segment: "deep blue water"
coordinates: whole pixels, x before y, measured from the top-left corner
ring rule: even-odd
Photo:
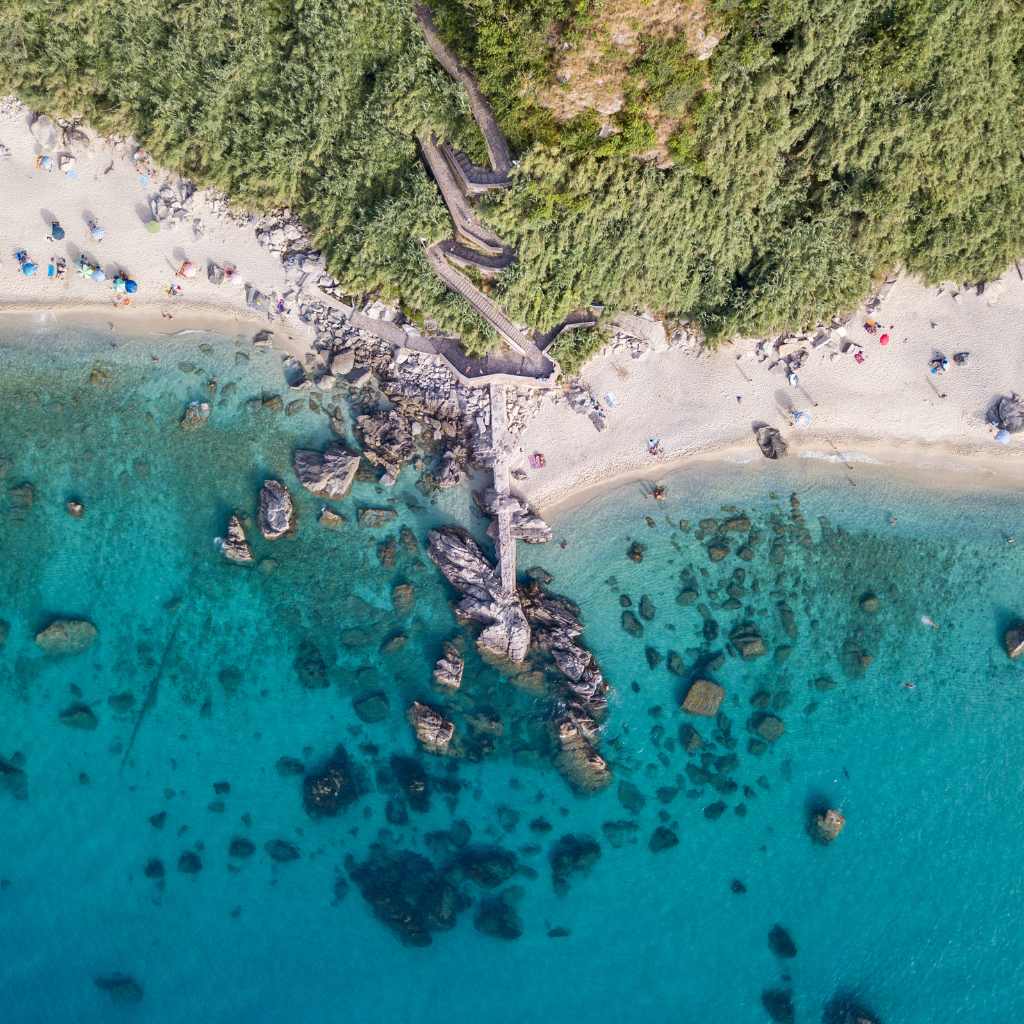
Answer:
[[[428,1021],[766,1021],[764,990],[790,991],[797,1021],[817,1022],[836,991],[852,992],[884,1022],[1009,1021],[1023,1013],[1021,895],[1023,676],[1001,650],[1001,630],[1024,609],[1021,511],[1007,496],[910,491],[868,471],[788,464],[678,473],[661,504],[630,485],[554,519],[558,544],[521,551],[521,566],[542,565],[582,608],[588,641],[615,687],[603,745],[616,782],[597,797],[576,797],[545,756],[547,702],[470,657],[462,692],[446,700],[429,680],[443,640],[457,635],[448,590],[421,550],[428,528],[455,519],[478,529],[466,490],[431,503],[408,468],[393,492],[365,481],[338,507],[349,523],[333,532],[315,521],[320,501],[300,491],[289,469],[292,449],[329,439],[323,414],[250,408],[249,399],[285,391],[278,356],[229,339],[136,340],[113,350],[103,338],[42,334],[0,346],[0,616],[10,627],[0,654],[0,756],[24,767],[25,798],[0,785],[0,986],[4,1021]],[[439,871],[456,859],[468,825],[471,849],[499,847],[516,855],[516,873],[492,892],[458,875],[468,906],[426,949],[405,946],[375,917],[351,875],[374,845],[423,854]],[[213,543],[234,508],[252,515],[259,484],[270,475],[289,483],[300,510],[297,536],[270,544],[249,531],[260,565],[250,569],[225,564]],[[447,709],[466,738],[474,715],[500,716],[504,732],[470,758],[440,759],[418,755],[403,710],[416,697]],[[726,688],[727,737],[677,711],[689,680],[744,620],[758,626],[771,653],[751,663],[728,656],[708,674]],[[313,770],[341,743],[364,780],[361,798],[335,818],[312,819],[303,808],[302,777],[277,770],[285,755]],[[750,559],[709,560],[698,521],[733,515],[740,508],[763,536]],[[32,638],[54,616],[90,618],[100,637],[85,654],[63,657],[41,653]],[[594,837],[602,851],[594,867],[554,893],[549,852],[565,833]],[[392,754],[414,757],[431,778],[429,810],[407,808],[389,777]],[[473,927],[481,901],[502,894],[522,922],[522,937],[506,942]],[[747,749],[755,693],[785,722],[785,734],[761,755]],[[830,848],[808,840],[808,810],[822,803],[843,808],[848,827]],[[696,774],[676,735],[685,719],[699,727],[720,792]],[[176,427],[186,402],[209,395],[207,381],[218,381],[210,424],[193,434]],[[622,631],[620,595],[655,604],[641,639]],[[122,972],[144,989],[140,1004],[120,1004],[94,980]],[[355,524],[358,506],[394,507],[398,521],[376,533]],[[384,691],[390,711],[381,723],[360,722],[352,700]],[[780,961],[766,941],[775,923],[791,933],[798,955]],[[99,720],[94,730],[68,727],[60,713],[85,702]],[[420,550],[396,542],[394,565],[382,565],[379,548],[406,525]],[[299,860],[274,863],[263,844],[279,838],[296,846]],[[647,842],[660,824],[677,834],[678,846],[654,854]],[[402,582],[416,587],[412,611],[395,610],[391,590]],[[124,757],[145,696],[158,677],[155,702]],[[778,603],[793,609],[797,639],[784,635]],[[250,858],[228,857],[235,837],[255,844]],[[877,615],[862,612],[858,599],[869,590],[881,599]],[[863,673],[849,673],[851,648],[872,658]],[[319,657],[328,686],[303,686]],[[199,855],[199,873],[178,870],[183,852]],[[28,481],[35,490],[30,508],[10,490]],[[774,530],[784,537],[784,562],[771,561]],[[70,496],[87,506],[81,521],[63,510]],[[633,540],[646,545],[641,564],[625,556]],[[696,585],[698,603],[677,604],[678,592]],[[668,652],[681,656],[684,677],[667,670]],[[698,604],[720,631],[708,641]],[[401,633],[405,646],[385,653],[381,645]],[[703,811],[720,800],[727,808],[713,821]]]

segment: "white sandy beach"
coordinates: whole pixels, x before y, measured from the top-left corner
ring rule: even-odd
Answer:
[[[916,473],[925,484],[1024,485],[1024,434],[1004,448],[996,444],[983,416],[994,398],[1024,387],[1024,282],[1012,267],[1004,277],[983,290],[927,287],[902,278],[872,315],[881,325],[875,337],[863,331],[863,309],[845,327],[849,340],[863,346],[863,364],[831,345],[811,351],[794,388],[782,371],[756,359],[754,342],[739,342],[702,355],[675,348],[634,359],[623,351],[604,353],[587,365],[582,376],[607,410],[607,428],[598,433],[588,418],[545,398],[521,440],[523,468],[529,453],[543,452],[547,464],[516,487],[540,512],[581,499],[614,481],[657,478],[696,459],[760,464],[751,425],[764,422],[782,428],[792,456],[844,460],[854,469],[868,461]],[[188,219],[149,233],[150,195],[178,178],[154,168],[143,178],[129,143],[114,147],[94,138],[88,150],[76,145],[73,174],[35,169],[40,147],[24,108],[8,100],[0,103],[0,142],[10,150],[0,165],[0,310],[11,324],[18,315],[37,325],[61,319],[108,327],[119,334],[169,333],[196,328],[218,331],[272,329],[274,346],[301,357],[308,351],[313,333],[294,316],[301,295],[275,252],[258,244],[253,225],[225,216],[222,197],[200,191],[190,201]],[[111,277],[124,271],[140,284],[129,308],[114,308],[112,286],[80,278],[74,267],[83,252]],[[939,352],[951,358],[957,351],[970,351],[968,363],[936,377],[928,373],[928,361]],[[237,282],[215,285],[206,279],[207,261],[237,266]],[[268,296],[271,313],[256,314],[246,306],[246,283]],[[69,262],[64,281],[47,279],[46,264],[61,255]],[[23,276],[13,255],[22,248],[40,268],[34,277]],[[810,427],[798,429],[787,423],[791,409],[811,413]],[[179,281],[174,272],[186,258],[198,267],[196,278]],[[61,242],[47,241],[51,221],[57,219],[67,234]],[[91,218],[106,230],[104,241],[94,244],[87,229]],[[646,452],[648,437],[660,438],[663,455],[653,458]],[[177,279],[183,292],[170,298],[165,289]],[[878,343],[883,331],[892,337],[888,347]],[[49,150],[56,164],[61,148]]]
[[[845,460],[853,467],[870,461],[914,474],[925,484],[963,486],[1024,486],[1024,435],[1015,435],[1007,448],[996,443],[984,415],[995,397],[1024,387],[1024,283],[1012,267],[1000,282],[989,283],[980,297],[975,290],[928,288],[911,279],[900,279],[872,316],[882,325],[874,337],[865,332],[863,309],[845,327],[850,340],[863,346],[864,362],[827,348],[812,350],[793,388],[783,372],[757,360],[751,342],[738,343],[698,356],[679,350],[647,353],[638,361],[623,353],[605,353],[587,365],[582,375],[607,410],[607,426],[602,432],[565,404],[545,404],[522,436],[523,453],[543,452],[547,463],[519,485],[522,494],[541,511],[581,500],[595,489],[626,478],[655,479],[695,459],[762,463],[751,426],[760,421],[779,427],[790,446],[789,456]],[[940,352],[951,359],[947,373],[931,376],[928,361]],[[808,428],[788,426],[788,410],[804,410],[812,415]],[[653,458],[646,452],[648,437],[659,437],[664,455]],[[963,350],[971,354],[965,367],[953,365],[952,355]],[[883,331],[892,337],[887,347],[878,342]],[[611,391],[617,404],[612,409],[604,397]]]
[[[293,317],[276,315],[276,301],[282,297],[288,310],[293,310],[295,292],[276,253],[259,245],[252,226],[224,217],[218,197],[201,191],[189,201],[189,218],[179,223],[165,222],[154,235],[145,228],[151,217],[148,198],[166,183],[177,183],[177,178],[151,166],[148,176],[133,159],[134,145],[111,146],[93,138],[90,146],[42,148],[29,129],[29,114],[24,108],[8,100],[0,104],[0,142],[11,151],[0,162],[0,313],[40,324],[59,319],[108,326],[117,333],[167,333],[197,328],[219,331],[273,329],[275,346],[298,355],[308,349],[312,335]],[[140,285],[130,307],[115,309],[110,281],[119,271],[133,278]],[[105,271],[109,281],[100,283],[81,278],[75,268],[81,252]],[[207,278],[207,262],[237,266],[236,282],[214,285]],[[246,283],[267,295],[273,315],[255,313],[246,306]],[[23,277],[13,256],[17,250],[25,250],[40,269],[34,277]],[[47,263],[58,256],[67,260],[67,276],[61,281],[47,279]],[[189,280],[175,278],[175,272],[186,259],[196,264],[197,276]],[[56,165],[61,152],[73,153],[76,162],[70,175]],[[65,229],[65,238],[57,243],[46,240],[54,219]],[[36,157],[45,152],[54,159],[54,170],[35,169]],[[88,221],[93,220],[105,230],[105,238],[97,244],[90,237]],[[172,298],[166,294],[166,287],[176,280],[183,291]]]

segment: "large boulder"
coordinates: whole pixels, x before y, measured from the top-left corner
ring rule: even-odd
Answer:
[[[95,640],[98,634],[96,627],[90,621],[77,619],[56,619],[36,635],[35,642],[44,651],[49,654],[77,654],[86,650]]]
[[[596,750],[594,743],[598,733],[596,725],[591,721],[583,721],[567,716],[555,722],[553,726],[557,747],[554,759],[556,767],[576,790],[582,793],[592,793],[604,788],[611,782],[612,775],[607,763]]]
[[[1004,636],[1004,643],[1007,654],[1011,660],[1016,660],[1024,654],[1024,623],[1019,623],[1007,630]]]
[[[415,733],[417,740],[427,752],[440,755],[448,754],[455,729],[454,725],[435,709],[415,700],[407,710],[407,718]]]
[[[839,836],[845,825],[845,818],[837,809],[828,809],[823,812],[812,815],[810,827],[812,837],[818,842],[825,844],[831,843]]]
[[[253,556],[252,551],[247,541],[240,518],[236,515],[232,515],[229,520],[226,535],[221,546],[222,553],[227,560],[240,564],[249,564],[253,562]]]
[[[194,401],[188,405],[179,423],[182,430],[193,431],[203,426],[208,422],[211,410],[209,403]]]
[[[786,455],[788,446],[777,429],[769,426],[761,426],[754,432],[758,446],[765,457],[774,460]]]
[[[260,493],[258,519],[261,532],[266,539],[274,540],[293,533],[295,528],[295,512],[291,495],[285,486],[276,480],[268,480],[263,485]]]
[[[297,477],[304,488],[316,496],[336,501],[346,497],[359,468],[360,456],[349,453],[340,443],[331,443],[323,453],[301,449],[294,452],[293,465]]]
[[[699,679],[691,685],[682,705],[682,709],[690,714],[709,717],[715,716],[724,697],[725,690],[720,686],[707,680]]]

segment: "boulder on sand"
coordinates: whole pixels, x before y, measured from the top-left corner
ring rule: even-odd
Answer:
[[[708,680],[698,679],[691,685],[682,705],[682,710],[695,715],[711,717],[717,714],[720,705],[724,697],[724,688]]]
[[[340,443],[331,443],[323,453],[301,449],[295,452],[293,458],[293,468],[302,486],[313,494],[331,500],[340,500],[347,495],[358,470],[360,457],[349,452]]]
[[[761,426],[755,431],[756,441],[763,455],[767,458],[775,460],[785,455],[788,447],[777,429],[769,426]]]
[[[253,555],[246,538],[240,518],[236,515],[232,515],[229,520],[226,536],[221,546],[222,555],[230,561],[241,564],[253,563]]]
[[[35,642],[44,651],[49,654],[75,654],[83,652],[94,642],[98,634],[96,627],[90,621],[77,619],[56,619],[36,635]]]
[[[435,709],[415,700],[407,710],[407,718],[414,730],[418,741],[427,752],[442,755],[449,753],[450,745],[454,735],[454,725]]]
[[[268,480],[263,485],[260,492],[258,520],[261,532],[267,540],[276,540],[295,531],[295,513],[291,495],[282,483],[275,480]]]

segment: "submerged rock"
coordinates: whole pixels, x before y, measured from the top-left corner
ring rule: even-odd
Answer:
[[[339,745],[329,761],[318,771],[308,774],[304,780],[303,787],[304,807],[311,817],[333,816],[359,798],[361,789],[356,772],[352,765],[344,748]]]
[[[419,758],[393,755],[390,762],[391,769],[396,783],[408,802],[410,808],[417,813],[425,813],[430,807],[430,785],[428,777]]]
[[[518,859],[514,853],[496,846],[474,846],[464,850],[456,860],[456,865],[466,878],[487,889],[494,889],[503,884],[515,875],[518,865]]]
[[[196,875],[202,870],[202,861],[198,854],[192,851],[185,851],[180,855],[177,866],[180,873]]]
[[[262,486],[259,499],[258,521],[261,532],[266,539],[273,540],[281,538],[294,532],[296,519],[293,502],[290,494],[283,484],[275,480],[267,480]]]
[[[759,713],[752,718],[751,724],[754,731],[764,740],[769,743],[774,742],[782,736],[785,730],[784,722],[776,716],[768,713]]]
[[[563,895],[568,891],[569,881],[572,875],[588,873],[601,855],[601,847],[595,839],[586,835],[575,835],[570,833],[565,835],[555,843],[551,850],[549,859],[551,868],[553,885],[556,893]]]
[[[823,1006],[822,1024],[880,1024],[879,1018],[860,1001],[855,995],[845,992],[839,992]]]
[[[132,1005],[140,1003],[144,996],[144,991],[141,985],[130,975],[119,973],[108,975],[94,977],[95,986],[109,995],[114,1003],[122,1005]]]
[[[357,519],[360,526],[369,529],[375,529],[383,527],[393,521],[397,516],[396,510],[384,508],[360,508],[357,513]]]
[[[18,800],[26,800],[28,795],[27,786],[27,776],[22,767],[16,763],[17,754],[14,759],[10,760],[0,756],[0,792],[5,792]]]
[[[180,428],[187,431],[193,431],[203,426],[208,422],[211,410],[209,403],[195,401],[188,405],[179,423]]]
[[[10,625],[8,621],[0,618],[0,649],[4,648],[10,633]]]
[[[375,691],[357,696],[353,701],[354,711],[361,721],[368,724],[374,724],[384,720],[388,716],[390,708],[389,699],[385,691]]]
[[[784,989],[770,989],[762,992],[761,999],[762,1005],[770,1018],[776,1024],[795,1024],[795,1010],[791,991]]]
[[[235,837],[230,841],[229,848],[229,856],[234,859],[246,859],[252,856],[255,851],[255,845],[252,841],[245,837]]]
[[[744,660],[753,660],[766,654],[767,650],[763,639],[756,627],[750,623],[743,623],[732,631],[729,637],[730,641]]]
[[[575,789],[583,793],[594,793],[611,783],[612,775],[607,763],[596,750],[592,742],[598,731],[596,726],[592,721],[565,716],[553,725],[557,749],[554,759],[556,766]]]
[[[797,947],[790,934],[783,926],[776,924],[769,930],[768,939],[769,948],[777,957],[785,959],[794,958],[797,954]]]
[[[880,599],[873,593],[867,592],[859,599],[859,606],[861,610],[868,614],[876,614],[880,610],[881,604]]]
[[[700,679],[694,681],[686,695],[681,709],[690,714],[708,717],[712,717],[716,715],[723,699],[725,691],[722,687],[708,680]]]
[[[293,844],[281,839],[274,839],[264,843],[264,848],[271,859],[276,862],[280,863],[284,863],[296,860],[300,858],[301,854],[298,848]]]
[[[97,716],[87,704],[78,702],[61,711],[59,718],[62,724],[74,728],[84,730],[95,730],[98,725]]]
[[[509,900],[501,898],[489,898],[481,901],[474,919],[474,928],[483,934],[503,940],[515,940],[521,936],[523,929],[522,922],[516,909]]]
[[[678,845],[679,841],[678,837],[675,832],[664,826],[658,826],[652,834],[648,842],[649,850],[653,853],[662,852]]]
[[[70,498],[65,504],[65,508],[67,512],[72,518],[79,519],[83,518],[85,513],[85,507],[82,503]]]
[[[407,709],[407,718],[415,733],[417,739],[425,751],[440,755],[448,754],[455,729],[454,725],[435,709],[415,700]]]
[[[297,450],[293,457],[293,468],[302,486],[312,494],[331,500],[340,500],[348,494],[359,467],[359,456],[349,452],[339,443],[331,443],[323,453],[310,450]]]
[[[36,635],[35,642],[44,651],[49,654],[71,655],[83,652],[94,642],[98,634],[96,627],[90,621],[77,619],[56,619]]]
[[[232,515],[229,519],[226,535],[221,546],[221,551],[225,558],[232,562],[240,564],[251,564],[253,560],[253,553],[247,541],[241,519],[236,515]]]

